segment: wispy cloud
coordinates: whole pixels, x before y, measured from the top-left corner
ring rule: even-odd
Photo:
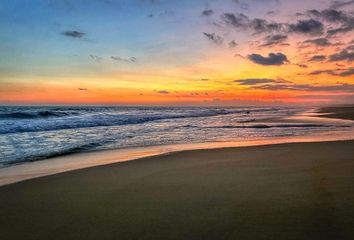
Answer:
[[[76,38],[80,38],[85,37],[83,36],[87,34],[86,33],[77,31],[64,31],[62,32],[61,33],[61,34],[67,37]]]
[[[238,45],[235,40],[231,40],[233,41],[230,41],[228,45],[229,45],[229,47],[233,48],[237,46]]]
[[[314,39],[310,39],[303,42],[305,44],[314,44],[312,45],[323,47],[332,45],[332,43],[326,38],[318,38]]]
[[[309,60],[310,61],[317,61],[318,62],[326,60],[326,56],[324,55],[316,55],[312,56]]]
[[[233,13],[225,13],[221,15],[221,19],[223,23],[234,28],[239,29],[247,30],[251,30],[255,33],[253,34],[258,34],[266,32],[271,32],[278,31],[282,30],[282,29],[284,25],[280,23],[268,21],[264,19],[256,18],[252,19],[250,18],[246,15],[242,13],[235,14]]]
[[[344,71],[339,74],[341,76],[350,76],[354,75],[354,68],[349,68],[349,69]]]
[[[161,94],[169,94],[170,92],[166,90],[154,90],[154,92]]]
[[[96,55],[91,54],[89,55],[92,60],[98,62],[99,62],[103,59],[102,58]]]
[[[276,34],[274,35],[269,35],[264,38],[264,40],[263,44],[260,45],[263,46],[271,46],[281,44],[285,42],[283,41],[286,41],[288,37],[287,35],[281,34]]]
[[[111,56],[111,59],[117,61],[130,63],[134,63],[138,60],[134,57],[126,58],[124,58],[116,56]]]
[[[286,81],[281,79],[275,80],[276,79],[260,78],[251,78],[247,79],[240,79],[232,81],[239,84],[237,85],[244,85],[248,86],[253,85],[257,85],[267,83],[273,83],[288,82]]]
[[[208,39],[214,43],[219,45],[222,44],[224,39],[220,36],[214,33],[209,33],[203,32],[203,35]]]
[[[325,70],[320,70],[314,71],[308,74],[311,75],[327,74],[335,76],[340,76],[345,77],[354,75],[354,68],[351,68],[347,69],[343,69]]]
[[[330,4],[330,8],[334,8],[335,9],[344,7],[349,5],[354,4],[354,0],[350,0],[352,1],[332,1],[331,6]]]
[[[342,83],[344,84],[328,85],[322,85],[302,84],[272,84],[258,85],[251,87],[254,89],[258,89],[276,91],[282,90],[299,91],[334,91],[349,92],[353,92],[354,90],[354,84],[348,84]]]
[[[354,51],[349,51],[345,49],[341,51],[341,52],[333,54],[329,56],[329,61],[346,61],[350,62],[354,60]]]

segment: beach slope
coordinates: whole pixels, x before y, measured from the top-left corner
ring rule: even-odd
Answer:
[[[298,143],[245,147],[186,151],[73,171],[26,181],[0,187],[0,215],[1,239],[145,239],[310,239],[354,239],[354,141],[338,141],[336,142]]]

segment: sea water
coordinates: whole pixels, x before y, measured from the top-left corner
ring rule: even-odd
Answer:
[[[354,126],[331,123],[313,123],[301,122],[291,123],[280,120],[294,114],[306,110],[302,108],[276,107],[143,107],[93,106],[29,106],[1,106],[0,111],[0,168],[24,162],[46,159],[56,156],[79,152],[149,146],[182,143],[198,143],[228,141],[236,141],[282,137],[302,136],[323,131],[345,131]]]

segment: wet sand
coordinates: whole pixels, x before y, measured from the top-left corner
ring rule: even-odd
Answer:
[[[344,106],[340,107],[328,107],[322,108],[317,112],[322,114],[321,116],[323,117],[341,119],[354,120],[354,106]]]

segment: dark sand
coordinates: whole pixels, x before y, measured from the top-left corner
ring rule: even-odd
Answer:
[[[187,151],[115,164],[101,166],[58,174],[0,187],[0,236],[1,240],[16,239],[63,239],[93,239],[97,240],[106,239],[204,239],[296,239],[321,240],[354,239],[354,141],[315,143],[297,143],[262,146]]]
[[[326,113],[323,115],[321,115],[322,117],[335,118],[341,119],[354,120],[354,106],[343,106],[341,107],[329,107],[321,108],[319,111],[319,113]]]

